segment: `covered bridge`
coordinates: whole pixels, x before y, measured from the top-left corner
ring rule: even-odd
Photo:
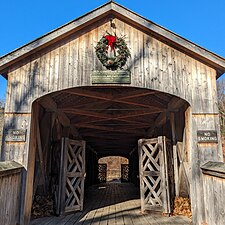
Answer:
[[[122,156],[129,159],[129,181],[140,186],[141,211],[151,210],[171,214],[173,207],[174,196],[187,196],[191,198],[193,224],[210,223],[211,218],[207,218],[208,212],[206,198],[210,193],[206,186],[201,166],[209,161],[222,162],[222,155],[217,98],[216,79],[225,72],[225,59],[218,56],[113,2],[110,2],[0,58],[0,72],[8,81],[5,109],[5,119],[1,157],[1,161],[15,161],[24,167],[21,183],[17,183],[21,189],[18,202],[18,209],[15,213],[15,220],[21,224],[29,224],[33,196],[40,189],[45,193],[54,193],[55,208],[57,214],[86,209],[82,202],[86,198],[84,189],[97,182],[98,170],[98,159],[107,156]]]

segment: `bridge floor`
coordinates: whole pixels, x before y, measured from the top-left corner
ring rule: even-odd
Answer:
[[[186,217],[180,216],[164,217],[160,214],[150,213],[141,214],[140,209],[140,201],[139,196],[138,189],[131,184],[123,183],[108,183],[106,184],[96,185],[89,188],[85,195],[86,200],[84,204],[84,211],[58,217],[51,217],[39,218],[31,221],[30,225],[74,225],[72,224],[81,225],[170,225],[184,225],[191,224],[191,220]]]

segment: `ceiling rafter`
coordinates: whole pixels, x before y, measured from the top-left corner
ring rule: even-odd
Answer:
[[[72,119],[71,118],[71,123],[75,123],[79,124],[80,123],[87,124],[94,123],[105,122],[110,121],[123,122],[130,124],[137,125],[146,125],[146,122],[142,122],[135,120],[135,121],[131,118],[132,119],[127,118],[129,119],[123,118],[125,119],[119,118],[112,118],[114,119],[108,118],[100,118],[98,119],[94,118],[90,118],[89,116],[88,121],[86,118],[82,120],[76,121],[78,120]],[[149,117],[148,120],[149,123],[151,121]]]
[[[122,129],[131,130],[142,128],[149,128],[149,124],[145,123],[147,124],[141,125],[135,125],[134,127],[134,124],[128,125],[111,124],[97,124],[81,123],[77,123],[73,125],[80,128],[85,128],[93,125],[93,126],[105,128],[110,127],[113,129],[119,129],[122,127],[124,128]]]
[[[116,97],[120,100],[128,99],[132,98],[143,97],[141,96],[151,95],[157,93],[157,91],[143,90],[139,90],[138,88],[138,90],[126,92],[121,94],[118,94]]]
[[[55,112],[61,124],[66,127],[70,127],[71,131],[75,136],[79,136],[79,133],[76,128],[72,125],[71,126],[70,120],[65,113],[58,109],[56,102],[53,100],[51,96],[45,96],[45,97],[39,100],[39,102],[42,106],[44,108],[48,111],[52,111]]]
[[[147,132],[147,136],[151,137],[153,135],[155,128],[159,127],[166,123],[167,119],[167,113],[165,112],[163,112],[159,114],[155,121],[153,125]],[[173,97],[168,104],[168,112],[171,111],[175,111],[179,108],[180,108],[185,104],[184,100],[181,99],[177,97]]]
[[[108,127],[100,126],[89,124],[84,125],[83,123],[82,127],[85,128],[89,128],[99,130],[111,131],[115,132],[126,133],[132,133],[145,135],[147,133],[143,130],[139,130],[141,129],[133,131],[126,129],[120,128],[116,128]],[[79,128],[80,127],[75,124],[73,124],[74,126]]]
[[[160,109],[160,107],[149,105],[151,104],[145,104],[132,101],[129,101],[125,99],[124,100],[122,99],[117,98],[117,95],[115,95],[107,93],[101,93],[96,91],[84,90],[80,88],[79,89],[73,90],[66,90],[63,92],[68,93],[74,95],[80,96],[84,96],[90,98],[102,100],[113,102],[121,103],[131,105],[147,108],[151,108]]]
[[[107,138],[118,139],[123,140],[123,138],[128,138],[126,137],[133,138],[137,136],[135,133],[129,133],[129,137],[128,135],[127,133],[125,134],[121,134],[120,132],[119,136],[117,132],[110,132],[110,134],[109,136],[109,132],[104,130],[105,131],[101,130],[95,130],[95,132],[83,132],[81,128],[80,130],[79,130],[81,134],[84,134],[81,136],[88,137],[94,137]]]
[[[168,110],[163,109],[155,110],[151,110],[135,111],[135,112],[117,115],[103,113],[99,113],[91,111],[84,110],[78,109],[72,109],[68,108],[63,110],[64,112],[69,113],[76,115],[84,115],[92,117],[107,119],[111,119],[109,120],[116,119],[121,119],[135,117],[146,115],[156,114],[159,113],[167,111]]]
[[[55,112],[63,123],[74,128],[85,141],[95,149],[98,153],[105,154],[110,151],[114,155],[121,154],[121,151],[127,154],[134,148],[139,138],[148,137],[150,133],[154,132],[154,129],[159,126],[163,126],[166,122],[168,117],[168,112],[175,111],[184,104],[184,101],[170,95],[161,93],[156,91],[124,87],[90,87],[86,88],[76,88],[62,91],[58,94],[49,95],[40,100],[40,104],[48,111]]]

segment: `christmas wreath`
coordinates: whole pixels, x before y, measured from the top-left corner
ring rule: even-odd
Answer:
[[[113,70],[122,69],[122,67],[126,64],[127,60],[130,56],[130,52],[125,41],[125,36],[121,37],[119,37],[108,34],[108,35],[103,36],[97,44],[95,48],[97,57],[103,65],[104,66],[108,69]]]

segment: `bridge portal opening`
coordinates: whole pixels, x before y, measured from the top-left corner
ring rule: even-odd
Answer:
[[[81,211],[86,207],[85,203],[87,199],[86,191],[90,187],[104,181],[124,181],[132,183],[141,191],[141,198],[153,208],[158,209],[164,208],[162,197],[164,195],[171,195],[171,203],[175,195],[189,196],[189,187],[187,171],[189,164],[189,155],[187,141],[189,137],[189,104],[182,99],[175,96],[157,91],[131,87],[105,86],[96,86],[94,87],[82,87],[63,90],[42,97],[34,103],[33,120],[35,143],[35,169],[33,177],[33,199],[37,196],[49,196],[52,201],[52,212],[59,215],[70,212]],[[99,177],[99,165],[106,165],[106,177]],[[164,186],[168,186],[167,194],[163,192]]]
[[[118,156],[107,156],[109,157],[104,157],[99,159],[98,162],[98,179],[100,183],[109,182],[128,182],[129,180],[129,161],[127,158]]]

